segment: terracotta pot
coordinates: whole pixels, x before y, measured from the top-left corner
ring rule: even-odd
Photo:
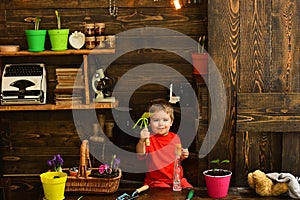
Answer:
[[[198,75],[206,75],[208,72],[208,53],[192,53],[193,69],[193,74]]]

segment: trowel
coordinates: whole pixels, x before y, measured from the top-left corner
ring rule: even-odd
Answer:
[[[137,189],[130,195],[126,193],[125,193],[118,197],[117,198],[116,200],[129,200],[137,198],[139,193],[140,193],[148,189],[150,187],[147,185],[145,185]]]

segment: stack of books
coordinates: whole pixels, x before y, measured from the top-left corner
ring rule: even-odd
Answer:
[[[58,105],[67,105],[82,104],[82,100],[84,93],[84,80],[81,68],[57,68],[56,71],[56,76],[57,84],[55,90],[55,104]]]

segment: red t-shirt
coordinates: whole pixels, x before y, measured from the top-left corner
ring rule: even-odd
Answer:
[[[148,171],[145,178],[144,184],[153,187],[171,187],[173,183],[173,177],[174,165],[175,157],[176,145],[181,143],[180,139],[177,134],[171,132],[167,133],[169,134],[163,136],[157,134],[151,135],[150,140],[150,146],[146,146],[146,157],[145,155]],[[183,187],[192,187],[185,179],[181,181]],[[180,165],[181,171],[180,177],[182,180],[183,174],[183,170]]]

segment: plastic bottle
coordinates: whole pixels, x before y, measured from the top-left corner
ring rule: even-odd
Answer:
[[[180,159],[180,155],[178,151],[176,149],[175,153],[176,157],[175,155],[174,169],[173,184],[173,191],[181,191],[182,189],[180,177],[180,169],[181,171],[180,164],[181,166]]]

